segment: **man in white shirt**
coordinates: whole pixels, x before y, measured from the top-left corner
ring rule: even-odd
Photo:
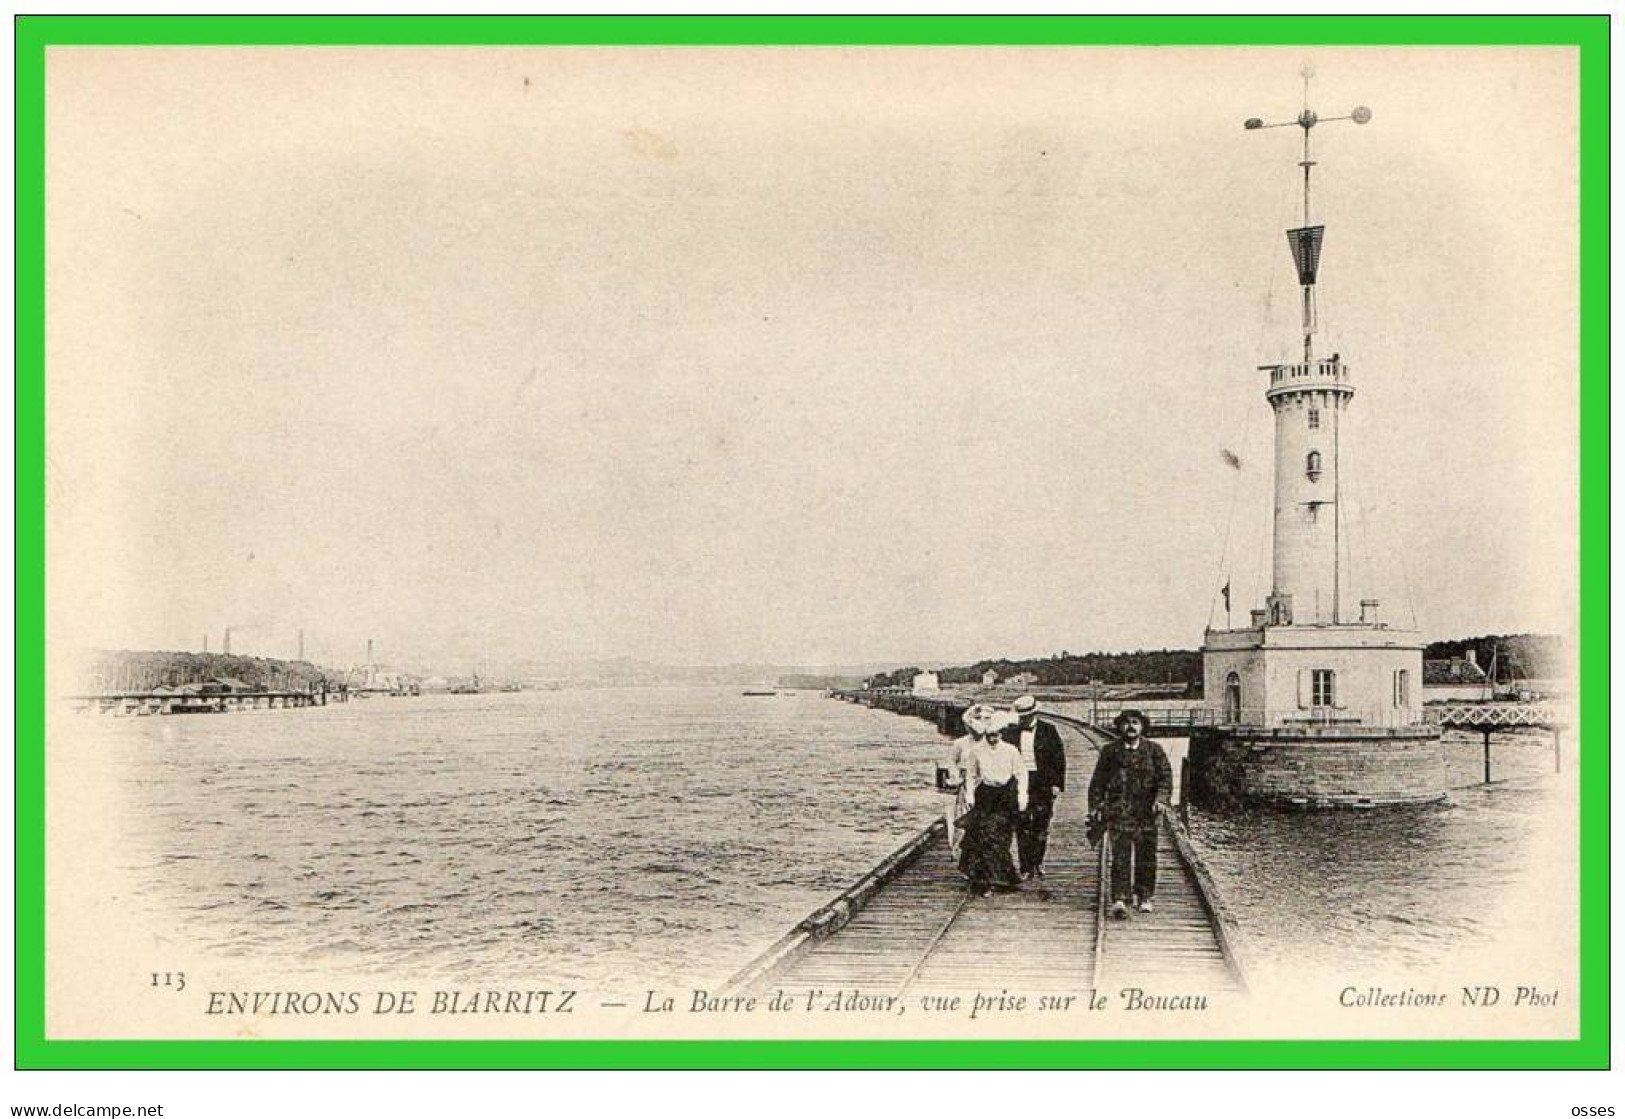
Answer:
[[[1043,866],[1056,793],[1065,787],[1065,751],[1057,730],[1050,724],[1039,719],[1036,698],[1030,695],[1018,697],[1013,706],[1016,721],[1005,730],[1005,738],[1018,748],[1028,773],[1028,806],[1017,822],[1018,869],[1024,879],[1044,877]]]

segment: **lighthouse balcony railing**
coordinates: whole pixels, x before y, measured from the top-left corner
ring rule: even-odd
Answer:
[[[1383,706],[1357,706],[1311,705],[1302,707],[1244,707],[1218,711],[1219,726],[1230,726],[1311,731],[1309,730],[1418,727],[1426,726],[1422,711],[1418,708]]]
[[[1303,363],[1275,364],[1260,366],[1260,370],[1269,371],[1272,388],[1291,384],[1298,381],[1330,381],[1342,383],[1350,382],[1349,367],[1338,360],[1324,359]]]

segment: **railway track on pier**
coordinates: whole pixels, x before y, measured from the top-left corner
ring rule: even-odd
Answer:
[[[1106,843],[1092,849],[1085,834],[1087,788],[1103,733],[1081,721],[1045,713],[1061,730],[1068,757],[1068,787],[1057,799],[1044,880],[1026,883],[1017,893],[972,897],[958,872],[941,822],[927,829],[832,902],[810,916],[729,982],[730,991],[845,991],[877,997],[976,991],[1029,994],[1072,993],[1119,987],[1224,993],[1246,990],[1236,930],[1180,821],[1164,816],[1159,836],[1159,877],[1155,912],[1115,921],[1106,914]]]

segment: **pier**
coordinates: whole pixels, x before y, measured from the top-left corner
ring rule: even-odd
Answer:
[[[1086,694],[1068,694],[1064,701],[1076,707],[1064,714],[1047,710],[1042,717],[1057,725],[1110,733],[1114,718],[1125,709],[1135,709],[1145,717],[1149,733],[1158,738],[1186,737],[1203,728],[1215,725],[1215,712],[1200,706],[1161,707],[1132,700],[1093,700]],[[879,688],[875,689],[839,689],[830,691],[830,696],[859,704],[923,718],[935,723],[941,733],[957,737],[964,733],[961,717],[970,704],[970,700],[946,696],[920,695],[906,689]],[[1036,695],[1040,702],[1056,699],[1039,691]]]
[[[1108,917],[1109,841],[1093,849],[1086,840],[1087,789],[1099,748],[1110,736],[1084,719],[1044,712],[1040,715],[1060,730],[1067,756],[1068,786],[1057,798],[1044,879],[1029,882],[1017,893],[974,897],[957,871],[941,819],[922,831],[829,903],[804,920],[728,982],[732,992],[845,988],[874,996],[981,991],[1042,995],[1137,987],[1148,991],[1233,995],[1246,991],[1246,967],[1239,932],[1177,814],[1162,814],[1156,911],[1119,921]],[[927,718],[954,734],[967,704],[958,700],[869,691],[860,700],[872,706]]]
[[[1453,703],[1428,709],[1426,716],[1430,722],[1444,729],[1477,731],[1483,735],[1483,783],[1493,783],[1492,736],[1497,732],[1515,732],[1525,728],[1550,731],[1554,770],[1561,774],[1563,765],[1562,736],[1567,720],[1563,712],[1553,705],[1541,703],[1486,703]]]
[[[325,706],[330,702],[344,702],[348,696],[342,691],[330,691],[166,692],[139,691],[135,692],[107,692],[63,697],[74,710],[83,713],[120,716],[225,713],[245,710],[299,708]]]

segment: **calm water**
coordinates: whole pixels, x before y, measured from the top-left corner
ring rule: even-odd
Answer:
[[[269,978],[336,968],[433,980],[712,981],[728,974],[926,824],[942,805],[930,788],[932,761],[945,743],[927,722],[829,700],[816,693],[744,698],[737,688],[640,688],[369,700],[322,709],[165,718],[88,720],[85,748],[102,751],[127,791],[129,845],[112,856],[154,924],[221,957],[254,961]],[[1274,813],[1192,820],[1256,952],[1274,960],[1432,962],[1473,941],[1499,914],[1510,885],[1525,868],[1524,847],[1556,797],[1549,750],[1533,742],[1498,749],[1498,772],[1513,780],[1490,791],[1462,789],[1448,808],[1360,813]],[[1451,748],[1462,786],[1476,779],[1478,746],[1465,740]]]

